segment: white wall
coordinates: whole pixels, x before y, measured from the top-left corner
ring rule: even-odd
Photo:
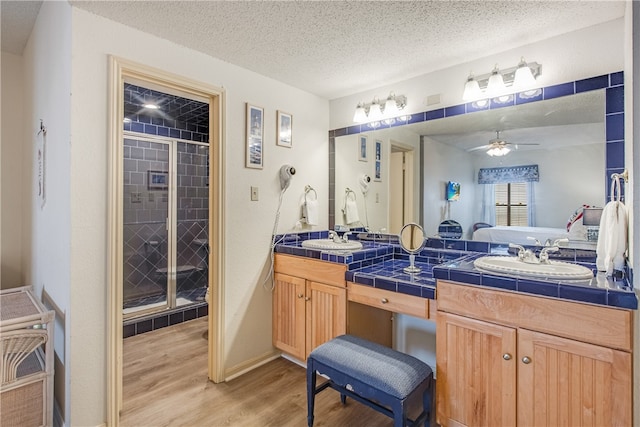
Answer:
[[[382,98],[392,91],[399,95],[407,95],[407,106],[404,112],[410,114],[462,103],[462,96],[464,85],[471,69],[476,75],[490,73],[496,63],[505,68],[516,66],[522,55],[530,62],[535,61],[542,64],[542,74],[538,80],[541,87],[600,75],[624,69],[624,25],[623,18],[615,20],[507,51],[407,80],[383,86],[376,89],[337,99],[331,101],[330,120],[331,129],[354,125],[352,119],[356,105],[360,102],[372,100],[375,96]],[[441,94],[441,103],[427,106],[425,102],[428,95]],[[613,49],[612,45],[620,48]]]
[[[419,210],[419,161],[420,139],[419,135],[402,127],[367,132],[359,135],[343,136],[336,138],[335,151],[335,188],[336,193],[335,220],[336,224],[346,224],[342,210],[344,206],[345,188],[353,190],[356,194],[356,199],[360,221],[364,225],[368,225],[373,232],[383,229],[389,230],[389,185],[390,151],[392,144],[400,144],[407,148],[413,147],[415,153],[414,160],[414,169],[416,173],[414,179],[414,200],[416,201],[414,218],[417,218]],[[382,140],[381,181],[375,181],[375,143]],[[359,180],[364,173],[372,177],[366,199],[360,189]],[[367,162],[359,160],[360,136],[367,136]],[[352,227],[358,225],[350,223]]]
[[[1,208],[0,225],[0,288],[4,289],[28,284],[25,279],[25,271],[22,262],[23,235],[22,230],[22,215],[23,191],[22,163],[16,159],[22,159],[24,142],[23,132],[24,86],[23,57],[2,51],[1,64],[1,88],[2,106],[0,122],[1,134],[0,158],[1,162],[0,169],[0,204]]]
[[[104,341],[94,347],[91,342],[84,341],[87,335],[75,330],[74,319],[75,313],[71,310],[70,295],[73,291],[71,284],[71,219],[69,215],[71,147],[70,128],[71,32],[71,9],[66,2],[44,2],[42,6],[33,31],[23,53],[25,91],[24,96],[25,104],[22,165],[23,169],[23,234],[26,281],[33,286],[38,297],[44,287],[60,308],[67,313],[65,339],[56,338],[55,350],[67,368],[75,356],[69,351],[73,344],[79,357],[75,362],[80,369],[73,374],[82,379],[83,373],[90,373],[86,378],[103,378],[104,367],[101,356],[84,360],[84,354],[104,350]],[[47,130],[45,153],[45,189],[46,201],[43,207],[37,199],[35,145],[41,119]],[[104,396],[102,382],[78,381],[76,389],[94,387],[96,392],[81,391],[84,402],[93,409],[95,419],[104,419],[101,409]],[[65,396],[55,396],[64,406],[62,410],[66,419],[70,409],[71,383],[70,371],[66,369],[64,382]],[[94,316],[104,316],[104,308],[87,300],[86,304],[95,310]],[[82,366],[93,366],[96,362],[99,368],[89,372],[82,372]],[[88,336],[104,337],[103,331],[93,331]],[[76,324],[82,324],[82,318],[78,315]]]
[[[423,225],[426,235],[430,237],[437,236],[438,226],[443,220],[450,219],[457,221],[463,229],[463,239],[469,239],[469,228],[477,221],[473,215],[474,205],[476,207],[474,169],[471,156],[466,152],[439,142],[427,137],[423,137],[423,220]],[[445,197],[446,185],[450,181],[461,183],[460,197],[458,201],[447,202]]]
[[[316,229],[327,229],[328,154],[328,102],[315,96],[194,51],[74,8],[73,12],[72,105],[72,159],[71,166],[72,196],[71,200],[72,236],[71,305],[78,334],[72,346],[84,349],[82,354],[73,353],[72,368],[74,377],[95,379],[74,386],[72,423],[80,425],[94,425],[104,421],[106,301],[107,289],[106,277],[107,123],[107,55],[114,55],[225,89],[226,93],[225,145],[226,193],[224,202],[225,226],[225,364],[227,369],[271,353],[271,293],[261,286],[266,266],[280,188],[277,174],[281,165],[287,163],[294,165],[297,171],[283,201],[278,232],[290,231],[299,217],[299,197],[307,183],[316,189],[320,203],[320,224]],[[264,170],[245,169],[245,102],[265,108]],[[275,130],[277,108],[293,114],[293,148],[276,147]],[[259,186],[259,202],[250,202],[250,186]]]

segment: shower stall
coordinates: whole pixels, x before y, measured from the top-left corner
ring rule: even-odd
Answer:
[[[152,319],[155,314],[175,313],[193,305],[203,306],[209,281],[209,175],[208,104],[184,97],[168,94],[161,91],[125,83],[125,107],[123,153],[123,314],[126,323],[132,319]]]

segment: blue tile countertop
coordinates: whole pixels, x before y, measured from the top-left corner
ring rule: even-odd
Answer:
[[[474,266],[473,260],[486,255],[482,253],[475,253],[433,267],[433,276],[437,279],[448,280],[470,284],[526,293],[530,294],[629,309],[638,309],[638,304],[636,296],[627,279],[619,279],[608,277],[602,272],[597,272],[593,279],[583,280],[560,280],[538,279],[516,275],[504,275],[481,271]],[[595,271],[595,266],[591,263],[577,262]]]
[[[364,249],[355,251],[328,251],[303,248],[301,242],[307,239],[327,238],[327,231],[321,232],[293,234],[277,237],[274,252],[318,259],[347,265],[346,281],[430,299],[436,299],[436,280],[440,279],[530,294],[629,309],[638,309],[637,298],[628,280],[606,277],[604,273],[597,273],[593,279],[570,281],[551,280],[485,272],[475,268],[473,261],[487,253],[508,255],[506,245],[487,244],[482,242],[453,241],[429,238],[426,246],[416,256],[415,265],[422,269],[420,273],[408,274],[402,270],[409,265],[409,257],[395,241],[383,242],[361,241]],[[553,259],[577,263],[595,271],[595,252],[563,248]]]

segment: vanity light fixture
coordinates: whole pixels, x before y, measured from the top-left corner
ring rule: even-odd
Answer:
[[[405,95],[396,96],[395,93],[391,92],[383,104],[379,101],[378,97],[374,97],[371,103],[366,104],[362,102],[358,103],[354,113],[353,121],[357,123],[387,121],[394,118],[405,108],[407,99]]]
[[[482,99],[493,98],[510,93],[529,91],[536,87],[536,80],[541,74],[541,70],[542,66],[536,62],[527,63],[522,56],[517,66],[506,69],[501,71],[496,64],[491,73],[486,74],[476,77],[471,73],[467,79],[462,97],[464,101],[469,102],[477,101]]]
[[[380,104],[377,98],[374,98],[374,99],[372,103],[369,108],[369,110],[368,119],[374,121],[378,121],[382,119],[383,117],[382,109]]]
[[[160,108],[155,104],[151,103],[147,103],[142,106],[147,109],[156,110]]]

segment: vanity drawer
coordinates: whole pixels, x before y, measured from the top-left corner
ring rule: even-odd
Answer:
[[[351,282],[347,282],[347,296],[348,300],[394,312],[406,314],[426,319],[429,319],[429,299],[401,293],[374,288],[370,286],[361,285]]]
[[[301,277],[309,280],[341,287],[345,288],[345,279],[346,265],[334,263],[296,256],[283,254],[275,254],[274,267],[275,272],[281,273],[297,277]]]

